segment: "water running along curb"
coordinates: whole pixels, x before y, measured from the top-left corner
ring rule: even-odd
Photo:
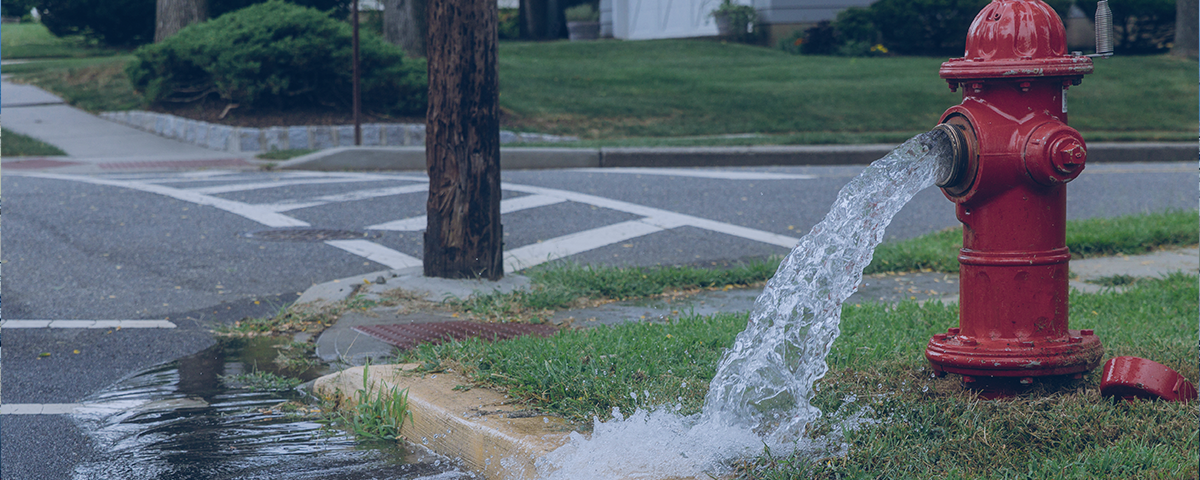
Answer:
[[[392,392],[407,390],[409,410],[412,414],[412,422],[405,424],[401,432],[409,442],[422,445],[437,453],[450,458],[487,480],[504,480],[516,478],[536,478],[535,461],[566,443],[573,426],[562,418],[521,410],[506,396],[488,389],[470,388],[471,381],[453,372],[433,374],[405,373],[416,368],[418,364],[357,367],[319,378],[314,382],[313,391],[321,398],[336,401],[340,409],[354,409],[366,375],[369,385],[384,398],[390,398]]]

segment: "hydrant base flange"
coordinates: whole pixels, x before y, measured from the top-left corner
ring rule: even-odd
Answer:
[[[1100,342],[1091,330],[1069,330],[1067,336],[1031,341],[1023,341],[1016,339],[987,339],[970,337],[951,333],[934,335],[927,346],[926,355],[935,371],[962,375],[992,377],[1034,377],[1066,375],[1088,371],[1098,367],[1104,352]]]

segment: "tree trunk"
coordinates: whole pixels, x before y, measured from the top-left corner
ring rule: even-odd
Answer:
[[[383,18],[385,40],[400,47],[409,55],[415,57],[426,57],[426,0],[383,0],[384,9]]]
[[[208,0],[156,0],[156,25],[154,42],[159,42],[173,35],[186,26],[204,21],[208,18]]]
[[[1176,0],[1177,7],[1175,33],[1172,51],[1173,55],[1184,58],[1197,58],[1200,53],[1200,36],[1198,36],[1198,7],[1199,3],[1195,0]]]
[[[502,228],[500,222],[500,160],[497,57],[498,15],[496,0],[429,0],[427,16],[428,35],[427,42],[429,87],[426,142],[427,166],[430,182],[424,243],[424,272],[427,277],[500,279],[503,275],[502,252]]]

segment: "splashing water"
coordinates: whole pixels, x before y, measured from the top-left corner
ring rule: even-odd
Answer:
[[[814,383],[827,373],[825,358],[838,335],[842,303],[855,291],[890,220],[916,193],[934,184],[946,162],[938,161],[950,154],[944,134],[936,131],[916,136],[872,164],[840,191],[827,216],[806,235],[785,259],[756,302],[747,327],[721,359],[701,413],[684,417],[664,408],[651,411],[639,410],[625,419],[617,410],[611,422],[596,421],[591,439],[573,433],[569,442],[537,462],[540,477],[551,479],[692,477],[704,472],[720,474],[724,462],[761,452],[764,445],[774,452],[841,450],[841,438],[806,439],[805,428],[822,414],[811,402]],[[849,430],[865,420],[853,417],[839,426]]]

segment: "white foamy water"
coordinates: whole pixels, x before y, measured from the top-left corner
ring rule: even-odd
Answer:
[[[822,415],[811,403],[814,383],[828,371],[825,359],[838,335],[842,304],[860,284],[862,275],[893,216],[919,191],[935,183],[946,143],[934,140],[940,131],[915,136],[870,166],[842,189],[826,217],[808,233],[782,263],[757,300],[748,325],[721,359],[701,413],[684,417],[666,408],[649,411],[640,409],[627,418],[615,411],[613,420],[597,423],[590,438],[573,433],[570,442],[538,461],[539,476],[548,479],[651,479],[722,474],[728,461],[761,453],[765,445],[775,454],[797,451],[843,452],[840,431],[853,428],[864,420],[854,417],[842,423],[829,438],[813,439],[805,436],[807,426]]]

